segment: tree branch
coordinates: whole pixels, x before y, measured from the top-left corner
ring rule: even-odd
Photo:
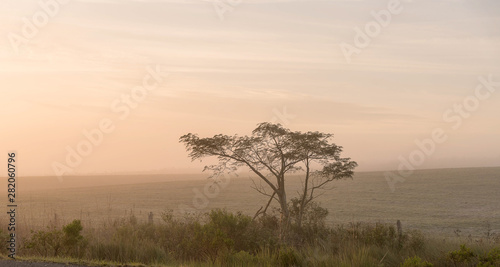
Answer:
[[[254,219],[259,216],[261,214],[265,214],[269,206],[273,199],[275,199],[274,197],[276,193],[275,191],[272,196],[270,198],[265,207],[263,211],[261,211],[263,207],[260,208],[254,216],[252,220],[256,220]]]

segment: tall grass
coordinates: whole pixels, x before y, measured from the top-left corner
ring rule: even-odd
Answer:
[[[23,256],[48,257],[69,257],[91,261],[110,261],[124,264],[134,262],[147,265],[202,266],[407,266],[500,266],[500,241],[494,236],[486,236],[481,240],[470,240],[466,239],[446,240],[423,236],[421,232],[409,230],[399,233],[394,225],[378,223],[356,223],[328,226],[323,222],[313,220],[299,228],[292,225],[290,232],[286,239],[279,239],[279,219],[275,216],[267,215],[254,220],[250,217],[239,213],[231,213],[224,210],[213,210],[205,215],[187,215],[183,218],[175,218],[171,212],[162,213],[162,223],[142,221],[132,214],[126,217],[109,221],[105,224],[93,225],[83,225],[77,220],[65,225],[57,226],[53,225],[24,236],[19,252]],[[3,239],[5,234],[0,234]]]

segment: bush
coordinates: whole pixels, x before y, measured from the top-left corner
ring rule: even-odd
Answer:
[[[448,259],[455,265],[462,263],[466,264],[474,262],[476,258],[476,256],[470,249],[465,246],[465,244],[462,244],[459,250],[453,251],[448,254]]]
[[[47,231],[31,231],[31,236],[25,243],[25,247],[29,250],[33,251],[37,254],[45,257],[50,256],[58,257],[62,254],[68,256],[81,256],[83,249],[86,245],[86,241],[80,233],[83,228],[79,220],[74,220],[73,222],[63,227],[62,231],[55,228],[51,228],[47,227]]]
[[[251,250],[255,249],[255,245],[250,243],[254,237],[248,234],[250,224],[252,223],[252,219],[248,216],[243,215],[240,213],[235,214],[229,213],[224,210],[217,209],[210,212],[208,216],[209,216],[209,222],[203,227],[216,230],[221,232],[224,237],[231,240],[231,249],[236,251],[245,250]]]
[[[255,253],[268,242],[269,233],[260,227],[258,223],[253,221],[250,217],[239,213],[233,214],[224,210],[216,209],[205,215],[205,219],[206,223],[202,224],[199,219],[195,220],[191,217],[180,220],[174,219],[171,213],[167,212],[163,213],[162,217],[166,224],[158,227],[156,235],[149,236],[153,240],[158,240],[165,250],[172,254],[176,258],[187,260],[208,260],[213,262],[219,257],[232,254],[236,251],[246,251],[251,253]]]
[[[83,228],[80,220],[74,220],[73,222],[63,227],[63,231],[64,235],[63,234],[62,244],[66,250],[66,254],[80,256],[83,250],[87,244],[86,240],[84,238],[81,234]]]
[[[500,248],[495,248],[491,250],[484,256],[480,257],[478,267],[489,267],[500,266]]]
[[[62,246],[62,239],[63,235],[62,231],[52,228],[47,227],[47,231],[31,231],[31,236],[25,243],[26,248],[33,251],[37,254],[45,257],[49,256],[53,256],[57,257],[58,256]]]

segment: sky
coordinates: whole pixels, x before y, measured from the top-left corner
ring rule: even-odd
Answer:
[[[247,135],[261,122],[274,122],[296,131],[320,131],[334,134],[333,142],[344,147],[343,155],[358,162],[358,171],[396,170],[403,162],[412,162],[415,168],[442,168],[500,166],[500,2],[492,0],[406,0],[341,0],[240,0],[149,0],[0,0],[0,147],[6,161],[7,152],[17,151],[19,172],[24,175],[72,175],[103,173],[199,173],[211,160],[191,162],[179,137],[190,132],[208,137],[219,133]]]

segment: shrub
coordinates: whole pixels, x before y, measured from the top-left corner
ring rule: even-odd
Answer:
[[[225,247],[222,249],[227,249],[230,253],[237,251],[245,251],[256,254],[262,247],[274,247],[276,243],[277,245],[276,232],[271,229],[267,228],[255,221],[253,221],[251,217],[244,215],[239,212],[235,214],[224,210],[216,209],[208,213],[208,222],[201,227],[206,231],[210,231],[219,233],[219,236],[224,239]]]
[[[66,253],[69,254],[73,253],[73,255],[79,255],[83,252],[83,248],[87,245],[86,241],[81,234],[83,228],[80,220],[74,220],[73,222],[63,227],[63,232],[64,234],[62,242],[66,250]]]
[[[75,256],[75,254],[71,254],[77,249],[76,256],[80,256],[80,248],[85,246],[86,242],[84,238],[80,233],[83,228],[79,220],[74,220],[73,222],[63,227],[63,231],[53,228],[47,227],[47,231],[31,231],[31,236],[25,243],[26,248],[33,251],[37,254],[45,257],[50,256],[60,256],[61,252],[66,255],[71,255]]]
[[[229,252],[233,248],[234,244],[234,240],[230,239],[225,232],[211,224],[205,224],[195,228],[194,239],[189,241],[186,245],[190,247],[196,251],[200,252],[200,256],[214,262],[216,258]]]
[[[456,265],[458,264],[456,263],[464,263],[466,264],[471,263],[476,259],[476,255],[468,248],[463,244],[462,243],[459,250],[453,251],[448,254],[448,259]]]
[[[47,231],[31,231],[31,236],[25,243],[26,248],[33,251],[37,254],[45,257],[50,256],[58,256],[62,245],[62,239],[63,235],[62,231],[52,228],[47,227]]]
[[[500,248],[495,248],[491,250],[484,256],[480,257],[478,267],[489,267],[500,266]]]
[[[217,209],[210,212],[208,216],[209,216],[209,222],[204,226],[207,228],[211,228],[216,229],[222,233],[226,238],[230,239],[232,244],[231,249],[236,251],[245,250],[251,250],[255,249],[255,244],[251,244],[251,243],[255,237],[248,234],[249,229],[252,219],[248,216],[243,215],[239,211],[237,214],[229,213],[224,210]]]

